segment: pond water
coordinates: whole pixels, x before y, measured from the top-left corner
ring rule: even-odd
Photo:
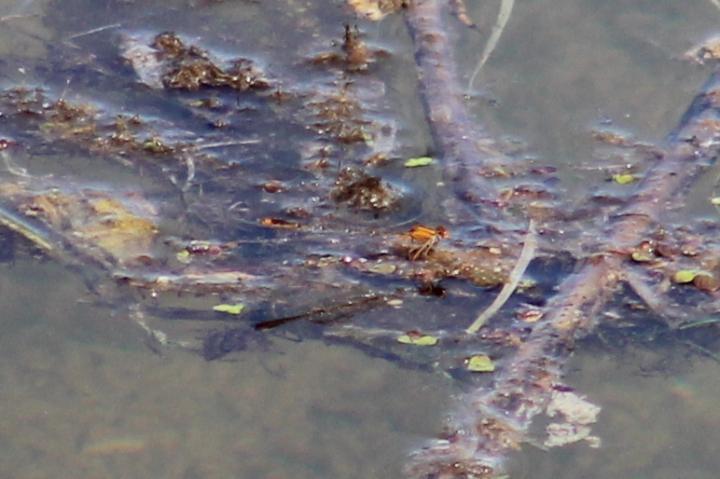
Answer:
[[[0,469],[4,476],[22,479],[47,478],[390,478],[399,477],[409,453],[437,434],[468,382],[324,339],[299,328],[210,362],[186,348],[156,345],[132,319],[133,303],[149,298],[120,290],[108,299],[87,288],[88,277],[56,256],[43,254],[16,235],[4,234],[2,248],[9,251],[0,267],[3,334],[0,338]],[[358,21],[342,0],[176,0],[163,2],[67,0],[0,0],[0,82],[3,88],[42,87],[50,98],[97,105],[109,113],[154,119],[150,129],[164,140],[204,135],[208,142],[238,138],[256,141],[219,151],[221,165],[243,165],[240,177],[209,178],[199,165],[194,185],[178,195],[184,180],[174,169],[148,164],[135,169],[67,140],[60,145],[24,130],[21,122],[0,123],[0,136],[9,135],[24,147],[12,155],[12,166],[34,177],[57,178],[106,191],[139,192],[156,202],[161,230],[172,237],[248,241],[234,260],[254,274],[289,264],[308,247],[317,254],[342,252],[342,231],[356,224],[399,231],[413,222],[443,223],[446,191],[438,187],[439,166],[407,172],[398,160],[381,171],[408,195],[398,209],[379,218],[343,210],[332,218],[336,241],[302,240],[287,244],[257,225],[258,219],[277,214],[277,201],[258,188],[258,181],[279,180],[289,187],[287,205],[325,212],[329,207],[316,198],[326,186],[301,166],[317,142],[293,104],[314,101],[308,94],[286,107],[246,93],[219,93],[220,101],[233,101],[241,115],[219,107],[200,117],[189,105],[203,93],[179,93],[142,86],[121,53],[123,42],[171,31],[224,59],[246,57],[286,90],[333,90],[335,78],[308,64],[308,58],[340,48],[345,23],[357,24],[367,44],[386,51],[368,71],[355,79],[358,95],[373,108],[370,118],[386,125],[371,148],[385,148],[397,159],[432,153],[432,141],[417,92],[412,46],[399,13],[378,22]],[[663,1],[522,0],[517,2],[497,47],[477,78],[468,105],[490,134],[539,164],[557,167],[557,192],[568,209],[583,202],[588,192],[614,191],[590,131],[608,126],[657,144],[673,129],[710,71],[683,58],[688,49],[717,32],[720,9],[709,0]],[[713,400],[720,391],[720,365],[683,339],[631,340],[616,331],[606,337],[594,335],[580,343],[568,367],[568,383],[604,409],[593,432],[603,439],[599,450],[580,445],[547,452],[528,446],[511,458],[510,471],[513,478],[714,478],[720,465],[714,444],[720,413]],[[385,325],[373,315],[448,317],[466,324],[493,295],[455,280],[447,283],[448,297],[411,298],[403,310],[362,311],[362,317]],[[452,21],[461,80],[466,83],[496,19],[500,1],[466,2],[477,29]],[[262,320],[264,314],[292,315],[335,294],[313,285],[305,295],[302,281],[283,269],[275,273],[293,287],[267,293],[251,320]],[[673,221],[718,217],[706,198],[713,196],[717,172],[710,171],[668,217]],[[151,324],[184,340],[200,340],[209,327],[202,320],[172,321],[165,318]],[[167,300],[170,305],[200,311],[218,300],[190,295]],[[341,160],[351,162],[355,147],[339,146]],[[165,245],[154,253],[170,262],[175,251]],[[392,290],[399,283],[382,279],[377,286]],[[334,284],[335,278],[311,278],[319,284]],[[354,250],[363,241],[349,236]],[[158,170],[172,180],[158,182]]]

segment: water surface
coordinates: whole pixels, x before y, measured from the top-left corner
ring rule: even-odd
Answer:
[[[16,238],[11,261],[0,264],[0,296],[4,312],[0,370],[0,470],[14,478],[86,477],[211,479],[216,478],[397,478],[408,452],[442,430],[442,422],[464,385],[440,373],[420,371],[344,346],[311,339],[295,343],[292,337],[271,337],[269,346],[252,348],[211,363],[186,350],[150,347],[145,333],[129,320],[126,304],[114,309],[98,304],[77,272],[46,258]],[[715,32],[720,13],[710,1],[518,1],[500,43],[479,76],[469,105],[492,136],[517,139],[528,146],[527,155],[558,168],[564,195],[569,205],[607,187],[607,172],[599,168],[590,131],[599,124],[625,130],[646,141],[660,143],[677,122],[710,71],[682,59],[684,51]],[[107,105],[107,110],[168,118],[194,132],[202,129],[174,95],[152,94],[133,86],[133,72],[117,55],[120,35],[174,31],[221,55],[250,57],[275,78],[286,78],[289,85],[319,86],[319,76],[305,75],[304,57],[330,49],[341,40],[344,22],[357,23],[367,40],[390,53],[363,79],[383,86],[377,113],[397,124],[396,155],[423,155],[432,144],[416,91],[412,49],[399,14],[378,23],[355,20],[343,1],[171,1],[1,1],[0,80],[4,86],[43,86],[70,101],[92,101]],[[580,345],[569,367],[569,383],[604,408],[595,432],[603,438],[603,447],[595,451],[579,445],[548,453],[527,447],[512,460],[513,477],[662,478],[714,478],[719,465],[713,446],[720,415],[714,406],[719,386],[717,363],[677,341],[616,346],[592,338]],[[137,183],[164,199],[172,195],[149,179],[76,152],[37,153],[18,160],[31,171],[74,173],[87,182],[121,190]],[[235,134],[267,139],[268,155],[246,160],[268,175],[285,175],[299,155],[292,140],[307,133],[278,122],[286,131],[275,131],[252,111],[264,111],[256,100],[241,97],[249,112],[247,121],[234,123]],[[500,6],[494,2],[467,2],[478,29],[466,29],[455,21],[460,75],[466,82]],[[440,171],[435,166],[417,174],[391,170],[419,200],[386,223],[443,217],[439,202],[430,199]],[[714,178],[704,178],[684,216],[716,218],[705,200],[714,189]],[[457,322],[466,320],[452,299],[427,299],[428,312],[452,308]],[[166,217],[166,228],[182,233],[198,229]],[[217,235],[256,234],[252,227],[232,226]],[[415,301],[403,315],[417,315],[424,303]],[[257,250],[251,252],[272,262],[272,251]],[[227,159],[245,158],[243,151],[231,150]]]

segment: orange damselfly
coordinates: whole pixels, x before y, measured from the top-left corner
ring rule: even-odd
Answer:
[[[422,225],[415,225],[409,230],[408,234],[412,241],[420,245],[409,248],[409,260],[414,261],[421,257],[426,257],[433,248],[438,244],[441,239],[449,237],[449,232],[444,226],[438,226],[434,228]]]

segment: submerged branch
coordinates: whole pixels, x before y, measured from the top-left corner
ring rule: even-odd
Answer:
[[[448,182],[461,200],[474,206],[476,213],[483,200],[493,199],[496,195],[493,187],[479,175],[479,169],[503,156],[499,153],[480,146],[479,142],[486,139],[467,111],[463,95],[459,88],[453,55],[443,22],[446,17],[447,2],[438,0],[416,0],[405,10],[405,19],[415,47],[421,95],[436,146],[443,160]],[[478,216],[487,217],[489,211],[485,211]]]
[[[562,282],[556,295],[547,303],[545,316],[536,325],[528,338],[504,367],[491,389],[482,388],[473,392],[467,400],[471,407],[470,412],[453,425],[448,439],[438,440],[415,455],[407,472],[413,477],[453,478],[460,477],[490,477],[497,473],[506,455],[518,447],[536,415],[544,411],[554,389],[562,386],[562,368],[564,361],[572,351],[575,339],[591,331],[595,325],[595,315],[622,279],[622,271],[625,257],[615,252],[602,252],[589,258],[579,271]],[[675,130],[669,135],[667,153],[638,185],[630,204],[611,220],[608,226],[608,244],[615,251],[620,251],[642,240],[643,235],[668,207],[670,199],[686,186],[707,166],[714,160],[720,150],[720,70],[716,70],[695,99]]]

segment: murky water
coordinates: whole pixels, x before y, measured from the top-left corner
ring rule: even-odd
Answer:
[[[398,478],[407,453],[438,433],[461,385],[444,375],[413,370],[342,345],[277,335],[267,347],[251,348],[211,363],[184,349],[150,347],[145,333],[128,319],[128,308],[99,306],[78,273],[21,245],[11,261],[0,264],[0,299],[3,311],[0,356],[0,476],[18,478],[77,477],[199,479],[232,478]],[[720,11],[711,2],[519,0],[495,52],[478,77],[471,106],[492,136],[516,138],[528,145],[528,155],[558,167],[567,198],[580,202],[590,187],[600,192],[606,185],[606,171],[598,169],[590,129],[608,124],[657,143],[672,129],[710,72],[681,58],[690,47],[716,32]],[[354,22],[344,1],[173,1],[169,2],[0,0],[0,81],[4,86],[43,86],[68,100],[104,103],[109,110],[167,118],[191,131],[204,129],[176,98],[133,88],[131,70],[117,55],[121,34],[173,31],[227,56],[249,56],[274,76],[294,85],[316,85],[300,59],[329,49],[342,38],[343,23]],[[680,343],[615,346],[594,339],[580,345],[569,369],[569,383],[604,408],[595,431],[604,441],[600,450],[577,446],[547,453],[528,447],[514,457],[513,477],[662,478],[714,478],[720,464],[714,447],[720,414],[714,404],[720,387],[718,364]],[[411,46],[399,14],[378,23],[357,22],[366,39],[391,53],[363,80],[381,88],[382,114],[397,124],[395,155],[423,155],[431,143],[417,96]],[[75,152],[42,152],[16,160],[31,172],[80,175],[85,182],[123,190],[134,184],[165,199],[172,194],[148,178]],[[299,182],[293,140],[304,135],[278,119],[278,133],[252,113],[263,110],[255,100],[239,99],[249,118],[232,126],[238,135],[273,139],[254,167],[289,182]],[[456,26],[461,71],[466,82],[497,14],[499,1],[466,2],[478,29]],[[434,193],[417,194],[435,186],[439,171],[408,172],[388,170],[416,194],[417,201],[387,223],[401,223],[417,217],[442,218]],[[706,201],[715,184],[708,176],[692,194],[684,213],[713,218],[715,213]],[[163,227],[183,233],[197,230],[169,217]],[[203,326],[187,323],[184,335],[201,335]],[[247,250],[268,261],[276,253],[258,248]],[[440,298],[426,311],[444,311]],[[251,206],[263,209],[268,202],[247,200]]]

